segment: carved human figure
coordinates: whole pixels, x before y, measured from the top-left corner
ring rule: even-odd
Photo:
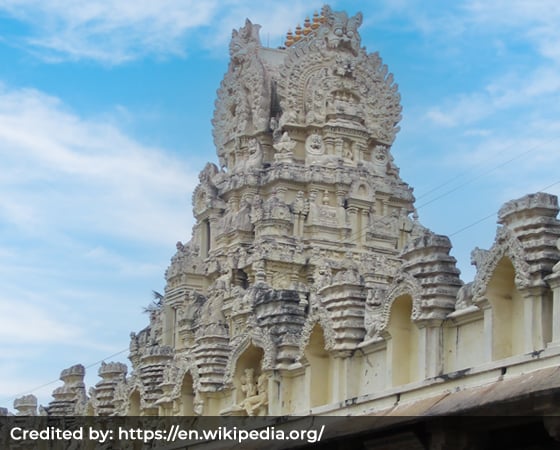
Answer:
[[[333,12],[330,7],[325,6],[322,11],[322,15],[327,18],[327,28],[323,28],[322,32],[326,41],[328,47],[332,49],[339,48],[345,48],[352,51],[355,55],[359,51],[361,40],[358,30],[362,23],[363,17],[361,13],[358,13],[354,16],[349,18],[346,12]]]
[[[383,323],[383,301],[386,296],[386,289],[379,287],[373,287],[368,291],[365,308],[364,323],[366,331],[366,339],[378,337]]]
[[[479,271],[484,262],[489,252],[490,251],[483,249],[478,248],[480,247],[475,247],[471,252],[471,264],[474,265]]]
[[[326,286],[331,283],[332,279],[332,271],[329,263],[325,261],[324,263],[316,267],[315,274],[315,283],[317,290],[321,289],[322,287]]]
[[[252,231],[251,216],[251,205],[245,196],[241,201],[238,212],[233,220],[233,224],[235,229],[245,231]]]
[[[244,166],[246,170],[247,169],[251,169],[260,168],[262,165],[263,155],[261,145],[259,141],[255,138],[251,138],[248,142],[248,148],[247,146],[248,153],[248,157],[246,162]]]
[[[278,153],[283,154],[289,153],[292,152],[296,145],[296,142],[291,139],[288,132],[287,131],[282,134],[282,136],[278,142],[273,145],[273,147]]]
[[[256,194],[253,198],[251,214],[251,222],[254,223],[262,219],[263,217],[264,212],[263,205],[263,200],[261,196]]]
[[[313,155],[322,155],[324,152],[324,145],[322,137],[318,133],[313,133],[307,138],[306,143],[306,150],[308,154]]]
[[[245,410],[248,416],[260,415],[260,410],[268,405],[268,378],[263,372],[258,378],[256,384],[254,380],[254,369],[250,368],[245,369],[245,374],[242,379],[241,391],[244,393],[245,397],[242,401],[239,406]]]
[[[459,290],[457,294],[457,298],[455,308],[457,310],[465,309],[473,304],[473,282],[468,283],[463,285]]]
[[[294,225],[294,236],[302,236],[303,232],[305,218],[309,210],[309,203],[305,199],[303,191],[298,191],[295,199],[292,205],[292,210],[295,216]]]

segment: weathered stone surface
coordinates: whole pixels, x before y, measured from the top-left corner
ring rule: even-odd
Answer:
[[[230,63],[218,92],[214,116],[214,137],[220,168],[209,162],[202,171],[192,199],[195,224],[190,241],[179,242],[165,275],[167,284],[159,302],[149,309],[150,325],[130,337],[131,374],[122,363],[101,364],[99,381],[86,398],[81,365],[62,371],[63,386],[56,389],[47,413],[61,415],[88,413],[100,415],[146,414],[276,415],[317,413],[356,414],[387,409],[410,391],[418,398],[434,396],[435,383],[446,382],[447,393],[460,388],[463,377],[471,386],[488,381],[512,359],[528,367],[547,348],[543,361],[557,356],[551,348],[560,344],[560,227],[557,197],[540,192],[506,203],[497,214],[501,225],[490,250],[474,249],[471,258],[478,271],[473,283],[462,284],[448,237],[433,233],[418,222],[411,188],[402,180],[390,152],[402,111],[396,83],[377,53],[368,55],[360,40],[361,13],[352,17],[326,7],[301,31],[287,37],[286,48],[270,49],[260,45],[259,26],[248,21],[232,34]],[[35,414],[37,401],[25,396],[14,405],[20,414]]]

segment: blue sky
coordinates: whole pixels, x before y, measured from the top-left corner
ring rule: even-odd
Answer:
[[[206,160],[216,161],[210,126],[216,90],[228,64],[228,44],[232,28],[243,26],[246,17],[262,25],[261,40],[273,48],[281,44],[284,33],[323,5],[319,1],[183,0],[120,2],[109,0],[72,1],[0,0],[0,342],[0,406],[11,406],[15,396],[33,391],[45,405],[62,369],[79,362],[89,367],[87,382],[94,385],[100,359],[126,361],[129,334],[148,324],[142,308],[150,303],[152,289],[163,291],[165,270],[178,240],[188,241],[192,224],[191,195]],[[541,190],[560,194],[560,3],[555,0],[464,0],[453,2],[402,0],[332,1],[332,8],[363,12],[362,43],[371,52],[378,51],[399,85],[403,107],[402,127],[392,150],[403,179],[414,187],[420,220],[436,233],[452,235],[453,251],[466,282],[473,278],[469,255],[473,247],[489,248],[496,229],[495,214],[504,201]],[[459,231],[493,213],[491,218]]]

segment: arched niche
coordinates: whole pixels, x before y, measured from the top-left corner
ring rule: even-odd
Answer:
[[[194,399],[195,395],[193,378],[189,372],[186,372],[181,385],[180,398],[180,414],[183,416],[194,416]]]
[[[256,387],[256,381],[262,372],[262,363],[264,356],[264,350],[251,344],[239,357],[236,362],[235,367],[233,382],[235,389],[235,395],[234,402],[237,404],[241,403],[246,398],[247,394],[242,386],[246,383],[246,379],[250,370],[253,379],[253,383]]]
[[[327,404],[331,402],[332,382],[332,368],[330,355],[325,349],[325,342],[323,330],[319,324],[316,324],[311,332],[309,340],[304,352],[304,356],[307,361],[308,365],[306,369],[306,379],[308,388],[309,404],[311,408],[318,406]]]
[[[409,383],[420,378],[419,373],[418,354],[419,332],[418,328],[411,319],[413,304],[412,297],[407,294],[396,297],[391,306],[389,322],[386,330],[389,334],[388,349],[388,364],[390,368],[392,385],[397,386]]]
[[[141,410],[141,396],[139,391],[135,389],[132,393],[129,398],[129,406],[127,415],[130,416],[140,416]]]
[[[524,353],[524,303],[515,283],[515,269],[509,257],[503,257],[498,263],[487,285],[485,296],[490,304],[492,312],[492,359],[496,360],[506,358],[513,355]]]

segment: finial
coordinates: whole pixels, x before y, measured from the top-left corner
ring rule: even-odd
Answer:
[[[316,29],[320,26],[321,22],[321,19],[317,11],[315,11],[313,15],[313,20],[311,26],[311,27],[314,31]]]
[[[296,26],[294,40],[295,42],[299,41],[302,37],[303,30],[302,32],[302,28],[299,24]]]
[[[294,42],[294,37],[292,32],[291,29],[289,29],[286,35],[285,45],[286,47],[290,47]]]
[[[304,21],[304,23],[303,34],[306,36],[310,33],[312,32],[311,23],[309,17],[306,17]]]

